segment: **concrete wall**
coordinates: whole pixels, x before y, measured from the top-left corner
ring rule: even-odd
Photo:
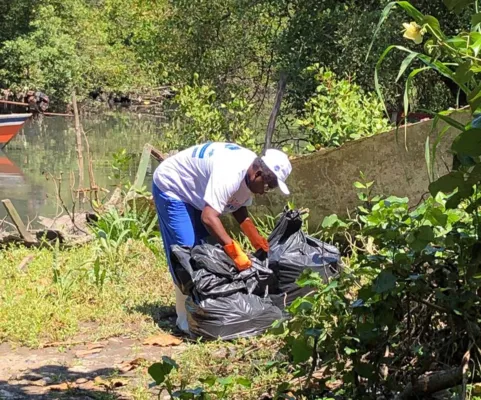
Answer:
[[[342,147],[317,153],[292,160],[293,171],[287,182],[292,194],[286,199],[275,193],[256,198],[256,206],[250,209],[254,214],[261,215],[267,212],[279,212],[288,200],[293,201],[296,207],[306,207],[310,209],[311,222],[316,225],[322,221],[323,217],[333,213],[344,215],[358,204],[357,192],[353,186],[354,182],[360,180],[359,174],[361,170],[370,181],[375,181],[373,193],[406,197],[415,205],[428,190],[429,181],[425,157],[425,146],[427,137],[430,136],[430,144],[434,143],[438,133],[447,125],[440,123],[434,132],[432,121],[425,121],[407,126],[406,137],[404,127],[391,131],[367,138],[351,142]],[[435,169],[436,176],[446,173],[452,164],[452,156],[448,153],[453,138],[459,131],[449,127],[438,148]],[[457,112],[450,116],[465,124],[469,118],[469,112]]]

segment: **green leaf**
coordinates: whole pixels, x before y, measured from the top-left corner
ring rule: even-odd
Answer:
[[[414,19],[418,24],[422,25],[423,19],[424,21],[425,16],[408,1],[398,1],[397,4],[406,11],[406,13]]]
[[[457,153],[470,156],[476,157],[481,155],[481,129],[477,128],[473,128],[459,134],[453,142],[451,149]]]
[[[423,68],[418,68],[413,70],[408,76],[406,80],[403,99],[404,113],[407,122],[407,118],[409,111],[409,95],[413,80],[414,80],[415,76],[422,72],[427,70],[431,68],[429,67],[421,67]],[[404,131],[405,135],[404,136],[405,142],[407,145],[407,130],[408,124],[406,123],[404,127]],[[396,129],[396,136],[398,131]]]
[[[475,26],[481,23],[481,13],[476,13],[471,16],[471,23],[474,27]]]
[[[445,36],[441,29],[441,27],[438,19],[433,16],[429,15],[426,15],[422,20],[421,26],[426,25],[427,30],[431,33],[438,37],[445,40]]]
[[[417,233],[416,235],[417,239],[427,243],[432,242],[434,239],[434,234],[433,230],[431,226],[424,225],[419,228]]]
[[[390,196],[383,200],[386,206],[390,206],[392,204],[407,204],[409,203],[409,199],[406,197],[404,197]]]
[[[312,353],[312,347],[308,343],[306,338],[301,337],[294,340],[291,346],[293,358],[293,362],[296,364],[301,363],[307,361],[311,357]]]
[[[434,119],[439,119],[445,122],[449,125],[461,131],[465,131],[465,126],[459,122],[445,114],[445,112],[440,112],[436,114]],[[434,125],[434,120],[433,123]]]
[[[372,49],[372,47],[381,28],[383,24],[389,15],[392,9],[396,4],[398,2],[394,1],[391,1],[393,2],[388,3],[381,13],[381,16],[379,21],[374,32],[372,40],[369,46],[368,51],[366,55],[365,61],[367,61]]]
[[[322,293],[326,293],[338,287],[338,281],[336,280],[334,280],[326,287],[320,292]]]
[[[428,177],[429,181],[432,181],[433,180],[433,176],[431,159],[430,140],[429,136],[427,136],[425,146],[425,159],[427,167],[428,173]]]
[[[175,362],[172,364],[170,361],[166,362],[165,361],[161,363],[155,363],[151,365],[148,369],[148,371],[149,375],[153,378],[157,385],[159,385],[163,383],[172,370],[172,369],[177,368],[174,366]],[[163,356],[165,357],[163,358],[169,358],[167,357]]]
[[[224,378],[218,378],[217,381],[220,385],[225,386],[230,386],[234,384],[234,378],[231,376]]]
[[[366,189],[366,186],[360,182],[356,182],[353,184],[355,188],[360,189]]]
[[[458,66],[456,70],[454,75],[457,82],[465,84],[466,83],[472,78],[474,74],[471,70],[472,62],[471,60],[468,60]]]
[[[346,347],[345,346],[344,351],[347,355],[349,355],[353,354],[357,352],[357,350],[349,348],[350,347]]]
[[[471,91],[467,93],[467,99],[471,109],[471,112],[474,114],[478,109],[481,105],[481,82],[476,88]],[[481,43],[480,46],[481,48]]]
[[[216,382],[216,377],[212,375],[210,375],[205,378],[200,378],[199,381],[203,384],[209,387],[213,386]]]
[[[456,189],[464,184],[464,178],[462,173],[458,171],[453,171],[441,177],[429,185],[429,190],[432,196],[436,196],[440,191],[447,194],[452,192]]]
[[[417,53],[412,53],[407,56],[406,56],[401,64],[400,69],[397,76],[396,81],[397,83],[399,80],[405,72],[408,67],[417,56]]]
[[[322,226],[323,228],[327,228],[332,227],[335,223],[339,221],[339,219],[337,215],[335,214],[331,214],[333,215],[328,216],[323,219]]]
[[[248,378],[242,377],[238,377],[236,381],[238,384],[244,387],[249,388],[252,386],[252,382]]]
[[[396,278],[391,272],[387,270],[383,270],[378,276],[375,281],[373,289],[376,293],[381,294],[390,291],[396,287]]]
[[[477,57],[481,49],[481,33],[477,32],[470,32],[469,37],[470,44],[469,46],[473,51],[474,55]]]

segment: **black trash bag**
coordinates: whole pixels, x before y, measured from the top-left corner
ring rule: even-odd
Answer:
[[[247,292],[247,284],[242,280],[231,280],[225,277],[219,277],[204,269],[194,271],[192,278],[194,286],[192,293],[194,293],[201,299],[221,297],[225,297],[238,292]]]
[[[299,297],[303,297],[313,292],[313,288],[309,286],[300,287],[296,282],[290,284],[286,284],[282,286],[282,293],[272,294],[269,296],[275,306],[276,306],[283,310]]]
[[[213,299],[196,300],[190,295],[186,301],[186,306],[189,329],[194,336],[201,337],[208,339],[218,339],[229,340],[241,337],[249,337],[261,334],[271,326],[274,321],[282,319],[283,315],[280,309],[273,304],[270,299],[261,297],[251,294],[236,293],[230,296]]]
[[[279,292],[287,294],[281,299],[287,306],[296,298],[304,295],[314,290],[309,287],[300,288],[295,282],[306,268],[318,272],[326,283],[332,278],[339,276],[341,265],[340,252],[336,247],[320,241],[305,234],[302,230],[302,218],[300,210],[290,210],[286,209],[269,237],[270,250],[268,255],[269,266],[275,273],[279,282]],[[274,301],[278,304],[279,299],[274,296]],[[279,293],[270,292],[274,295]]]
[[[171,252],[170,257],[172,266],[172,270],[174,281],[184,295],[189,295],[194,287],[193,277],[194,271],[191,261],[191,248],[186,246],[173,245],[171,248]]]
[[[192,249],[191,255],[193,262],[194,269],[204,269],[217,276],[225,277],[234,280],[245,280],[256,274],[256,270],[248,269],[241,272],[237,270],[233,261],[220,246],[216,246],[209,244],[203,244],[197,246]]]
[[[255,294],[264,297],[270,293],[272,288],[279,287],[274,273],[268,266],[267,260],[262,261],[254,257],[252,259],[252,267],[242,272],[238,272],[233,262],[220,247],[207,244],[203,244],[192,248],[175,245],[171,247],[171,259],[173,268],[174,278],[183,294],[190,295],[194,293],[199,299],[214,298],[221,296],[229,296],[234,293]]]

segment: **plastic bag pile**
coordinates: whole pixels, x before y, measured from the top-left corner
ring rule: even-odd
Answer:
[[[302,230],[302,219],[299,210],[285,210],[269,237],[270,250],[267,256],[257,253],[252,257],[252,268],[238,273],[233,262],[219,246],[204,244],[191,248],[172,246],[171,251],[175,279],[181,291],[187,296],[186,307],[190,332],[195,336],[211,339],[219,338],[227,340],[261,334],[271,326],[273,322],[283,318],[283,309],[297,298],[311,292],[313,288],[297,286],[296,281],[305,269],[309,269],[320,274],[327,283],[330,278],[338,276],[341,268],[340,255],[337,248],[306,235]]]

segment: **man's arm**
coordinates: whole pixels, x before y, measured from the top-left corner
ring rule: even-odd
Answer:
[[[202,223],[203,223],[211,235],[223,246],[225,246],[232,243],[233,241],[226,231],[219,217],[220,213],[210,206],[206,205],[203,210],[201,216]]]
[[[246,207],[244,206],[242,207],[239,208],[239,209],[232,213],[234,217],[240,226],[248,217],[248,212]]]

